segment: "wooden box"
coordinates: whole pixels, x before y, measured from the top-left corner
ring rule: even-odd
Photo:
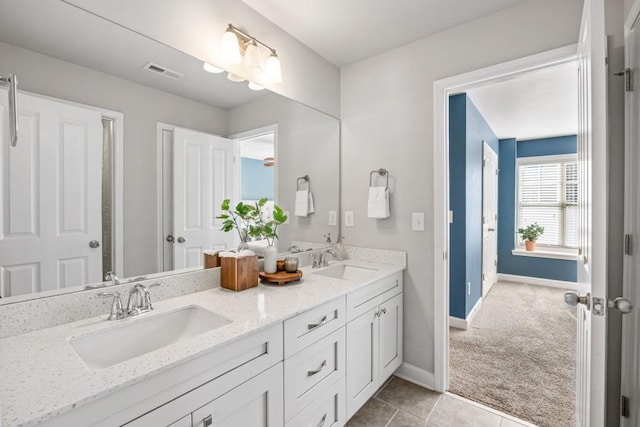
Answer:
[[[221,287],[238,292],[247,289],[254,287],[258,285],[258,261],[257,256],[248,256],[240,258],[226,257],[220,258],[221,262]]]
[[[217,252],[213,254],[210,254],[205,252],[203,255],[204,260],[203,264],[205,269],[220,267],[221,265],[220,258]]]

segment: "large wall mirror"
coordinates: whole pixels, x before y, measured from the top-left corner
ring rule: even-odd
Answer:
[[[10,147],[7,92],[0,87],[0,127],[2,134],[0,153],[0,304],[63,292],[82,290],[86,284],[102,282],[106,272],[113,269],[122,279],[201,267],[203,249],[234,247],[238,242],[234,234],[221,232],[217,217],[223,199],[251,202],[264,196],[290,213],[289,222],[279,228],[278,251],[284,252],[294,245],[304,250],[315,242],[324,242],[327,232],[337,239],[338,225],[329,225],[330,213],[339,211],[339,120],[267,90],[250,90],[246,82],[230,82],[225,75],[206,72],[201,61],[59,0],[0,1],[0,75],[16,74],[18,78],[19,137],[17,147]],[[306,216],[294,216],[296,191],[305,175],[314,197],[315,212]]]

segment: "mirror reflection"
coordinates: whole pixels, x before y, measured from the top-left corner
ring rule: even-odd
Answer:
[[[0,75],[12,73],[18,77],[18,145],[10,147],[7,91],[0,88],[1,129],[0,170],[2,209],[0,213],[0,304],[59,291],[83,289],[82,285],[102,281],[108,270],[123,278],[201,267],[203,250],[235,247],[239,242],[236,235],[220,231],[219,210],[223,200],[251,202],[264,198],[288,211],[289,221],[278,229],[280,253],[295,245],[304,250],[330,233],[337,238],[338,226],[329,224],[329,214],[338,210],[339,178],[339,120],[266,90],[250,90],[246,82],[230,82],[225,75],[206,72],[201,61],[65,3],[54,0],[28,0],[17,2],[3,1],[0,22]],[[313,213],[295,204],[299,177],[308,176],[314,204]]]

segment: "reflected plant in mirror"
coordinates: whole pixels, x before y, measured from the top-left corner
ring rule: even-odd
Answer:
[[[247,249],[249,248],[248,242],[250,237],[256,237],[255,226],[254,224],[259,214],[258,202],[255,206],[239,202],[232,211],[230,208],[230,199],[225,199],[221,206],[222,214],[215,218],[223,220],[221,230],[225,232],[230,232],[234,230],[237,232],[240,242],[238,246],[238,250]]]

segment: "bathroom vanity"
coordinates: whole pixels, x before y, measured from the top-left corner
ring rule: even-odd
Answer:
[[[318,269],[305,268],[303,282],[282,287],[263,285],[236,294],[218,287],[153,303],[155,311],[139,316],[113,321],[106,321],[106,314],[14,336],[0,340],[1,411],[3,426],[32,425],[62,426],[77,425],[115,426],[206,426],[210,425],[257,426],[343,425],[373,394],[402,362],[402,310],[404,253],[398,253],[400,262],[389,264],[351,259]]]

